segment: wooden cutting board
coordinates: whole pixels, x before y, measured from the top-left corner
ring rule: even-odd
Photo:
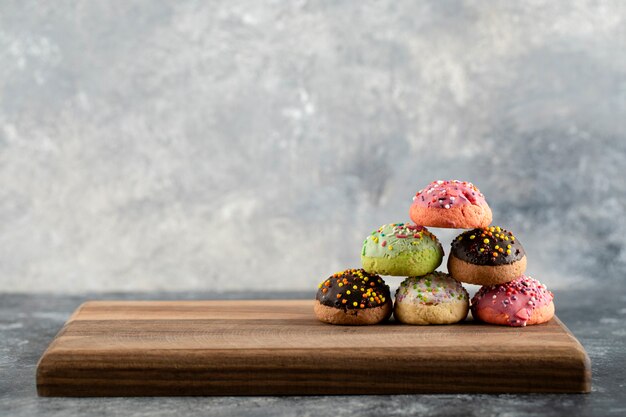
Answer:
[[[393,323],[361,327],[333,326],[315,320],[311,301],[92,301],[79,307],[42,356],[37,367],[37,389],[40,396],[168,396],[191,395],[295,395],[350,394],[556,392],[589,392],[591,378],[590,361],[582,346],[556,317],[548,323],[524,328],[514,328],[481,324],[470,321],[455,325],[433,326],[412,326]]]

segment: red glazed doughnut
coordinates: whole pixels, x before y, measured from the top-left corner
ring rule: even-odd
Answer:
[[[472,299],[471,306],[472,315],[474,319],[493,324],[512,326],[523,326],[543,323],[549,321],[554,315],[553,295],[545,286],[533,278],[523,275],[510,282],[491,286],[482,286]]]
[[[492,213],[482,193],[471,183],[457,180],[447,181],[438,180],[430,184],[415,195],[409,213],[411,220],[418,225],[434,227],[470,229],[488,226],[492,220]]]

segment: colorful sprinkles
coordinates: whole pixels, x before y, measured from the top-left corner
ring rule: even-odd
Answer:
[[[448,274],[440,272],[435,272],[419,277],[409,277],[402,282],[396,292],[396,302],[405,302],[407,301],[421,305],[437,305],[442,303],[460,301],[469,299],[469,295],[460,282],[457,281]]]
[[[348,309],[360,309],[378,307],[389,301],[390,293],[389,287],[385,283],[380,276],[369,273],[362,269],[350,269],[334,274],[318,285],[318,289],[316,299],[322,304],[327,306]]]
[[[511,232],[498,226],[489,226],[491,227],[479,228],[467,231],[458,236],[453,240],[452,245],[451,254],[464,261],[477,265],[498,265],[509,264],[519,260],[526,254],[521,244]]]
[[[400,253],[407,250],[413,251],[420,250],[422,246],[434,244],[440,246],[438,239],[424,227],[408,223],[389,223],[381,226],[373,232],[364,240],[361,255],[375,257],[380,256],[396,256]]]
[[[431,183],[425,188],[417,192],[413,199],[413,204],[417,204],[422,206],[435,208],[450,209],[456,206],[461,206],[470,204],[475,205],[485,205],[486,201],[483,194],[470,182],[454,180],[439,180]]]
[[[531,317],[533,312],[536,308],[545,306],[553,301],[553,293],[548,290],[547,287],[531,277],[523,275],[515,280],[507,283],[491,286],[482,286],[472,299],[472,313],[476,318],[476,310],[487,307],[496,311],[497,313],[507,315],[509,326],[526,326],[527,322]]]

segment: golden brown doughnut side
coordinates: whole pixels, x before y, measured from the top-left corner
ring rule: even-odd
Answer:
[[[380,306],[363,309],[346,309],[326,306],[316,300],[314,306],[314,311],[317,318],[323,322],[338,325],[370,325],[379,323],[386,320],[391,316],[392,310],[392,303],[390,297],[385,304]]]
[[[464,261],[451,254],[448,259],[447,268],[452,277],[462,282],[480,285],[491,285],[502,284],[513,280],[523,274],[526,269],[527,263],[527,259],[525,255],[519,260],[510,264],[491,266],[475,265]]]
[[[469,310],[469,302],[466,298],[462,300],[448,302],[435,305],[420,305],[409,302],[396,302],[394,308],[394,318],[400,322],[407,324],[421,325],[442,324],[451,324],[459,322],[466,318]]]
[[[490,225],[492,220],[492,211],[488,205],[461,205],[447,209],[443,208],[427,207],[414,204],[410,206],[409,215],[412,221],[418,225],[431,227],[452,228],[468,229],[486,227]]]

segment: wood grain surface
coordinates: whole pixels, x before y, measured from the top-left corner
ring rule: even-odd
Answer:
[[[538,392],[589,392],[591,377],[590,362],[582,346],[556,317],[548,323],[524,328],[513,328],[480,324],[470,321],[455,325],[433,326],[408,326],[392,322],[376,326],[350,327],[328,325],[317,321],[313,313],[313,301],[94,301],[83,304],[72,316],[40,359],[37,370],[37,389],[40,396],[168,396],[191,395],[279,395]]]

